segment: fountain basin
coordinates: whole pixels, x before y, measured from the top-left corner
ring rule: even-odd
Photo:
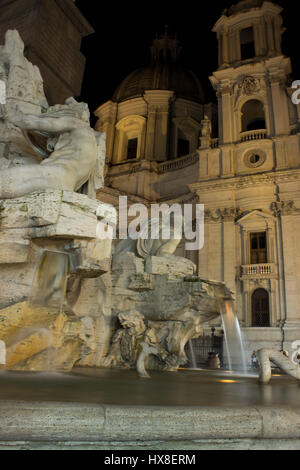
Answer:
[[[105,449],[132,448],[176,448],[181,449],[188,445],[195,449],[213,446],[220,449],[238,442],[240,447],[257,444],[270,439],[275,446],[300,446],[300,400],[298,384],[288,377],[282,376],[273,379],[272,385],[262,386],[257,383],[257,378],[232,377],[226,382],[226,375],[195,371],[184,371],[177,373],[154,373],[151,381],[139,379],[134,371],[112,371],[89,369],[77,369],[71,374],[48,374],[5,372],[0,375],[0,446],[7,445],[18,447],[20,440],[28,446],[63,446],[90,445]]]

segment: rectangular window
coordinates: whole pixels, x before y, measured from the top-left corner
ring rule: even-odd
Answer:
[[[243,29],[240,33],[241,55],[241,60],[245,60],[253,58],[256,55],[255,48],[254,33],[253,26],[249,28]]]
[[[138,142],[138,138],[128,139],[127,155],[127,159],[136,159],[137,157]]]
[[[267,246],[267,239],[266,232],[260,232],[258,233],[254,233],[250,234],[250,240],[251,260],[251,264],[264,264],[268,263]]]

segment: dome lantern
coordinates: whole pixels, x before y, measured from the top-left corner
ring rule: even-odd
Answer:
[[[156,35],[156,37],[153,41],[151,48],[152,64],[158,63],[169,63],[167,62],[176,63],[180,56],[182,49],[180,43],[177,39],[176,34],[172,37],[168,32],[168,25],[166,25],[164,34],[160,36]]]

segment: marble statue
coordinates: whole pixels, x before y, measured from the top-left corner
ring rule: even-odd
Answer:
[[[201,127],[199,139],[199,144],[200,148],[209,148],[211,143],[212,135],[212,122],[206,114],[201,122]]]
[[[209,119],[207,115],[205,115],[203,120],[201,122],[201,135],[202,137],[211,138],[212,132],[212,123],[210,119]]]
[[[112,345],[109,353],[102,362],[103,366],[108,367],[115,366],[125,368],[131,368],[136,367],[138,373],[141,377],[148,378],[149,376],[146,370],[146,361],[149,356],[153,355],[164,361],[170,367],[175,366],[177,362],[177,357],[173,354],[168,353],[161,345],[159,341],[154,327],[138,311],[132,310],[133,311],[124,312],[118,315],[121,328],[117,330],[112,340]]]
[[[97,169],[97,160],[102,157],[104,161],[105,155],[99,155],[97,140],[105,139],[105,134],[97,133],[90,128],[88,106],[83,103],[77,103],[73,98],[69,98],[64,105],[58,105],[50,108],[44,113],[39,115],[25,114],[17,107],[7,115],[7,119],[13,124],[24,131],[35,131],[45,133],[49,136],[48,143],[53,149],[48,158],[35,165],[27,165],[9,168],[0,172],[0,198],[4,199],[23,196],[36,191],[51,190],[59,189],[73,191],[78,191],[95,173]],[[97,190],[100,186],[95,184]]]

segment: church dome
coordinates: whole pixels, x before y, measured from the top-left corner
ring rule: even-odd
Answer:
[[[142,96],[146,90],[167,90],[174,91],[178,97],[189,98],[203,103],[205,100],[202,86],[196,75],[191,71],[181,67],[176,64],[169,63],[171,64],[156,63],[154,65],[136,70],[126,77],[118,87],[113,96],[113,101],[118,102],[133,98]]]
[[[178,60],[181,50],[180,44],[175,37],[169,37],[167,30],[165,34],[154,39],[151,49],[152,59],[152,65],[142,68],[136,70],[126,77],[118,87],[113,96],[113,101],[119,102],[133,98],[142,96],[146,90],[165,90],[174,91],[177,96],[194,100],[203,103],[205,102],[205,96],[202,85],[196,75],[191,71],[182,67],[178,64]]]

